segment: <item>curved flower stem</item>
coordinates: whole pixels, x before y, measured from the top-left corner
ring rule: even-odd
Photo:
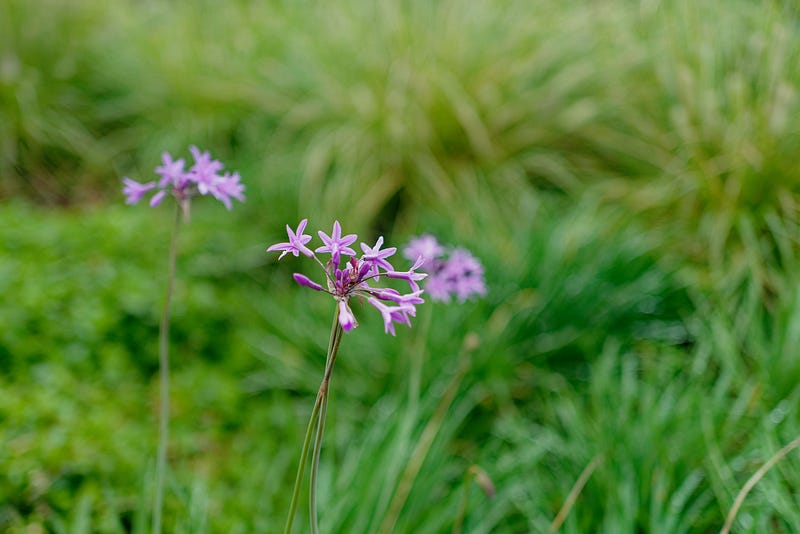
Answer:
[[[338,321],[338,305],[334,320],[334,325],[332,329],[332,338],[329,344],[328,356],[326,359],[326,372],[320,387],[321,403],[320,411],[312,458],[312,462],[310,476],[309,507],[310,521],[312,534],[318,534],[318,528],[316,504],[316,490],[318,469],[326,416],[328,400],[330,379],[342,336],[343,330]]]
[[[314,405],[307,429],[302,449],[301,456],[295,481],[289,512],[283,534],[290,534],[298,503],[299,494],[314,428],[324,401],[327,408],[327,395],[326,391],[339,343],[342,331],[338,321],[338,305],[335,310],[334,319],[326,359],[326,368],[324,377]],[[312,520],[313,528],[317,525]],[[316,474],[311,473],[315,480]]]
[[[159,426],[156,471],[156,490],[153,507],[152,530],[154,534],[161,534],[162,515],[164,492],[164,483],[167,459],[170,402],[169,401],[169,342],[170,308],[174,284],[181,213],[180,207],[176,204],[168,262],[168,277],[166,293],[160,322],[159,337],[160,393]]]
[[[316,422],[321,403],[321,397],[318,395],[310,418],[302,450],[291,501],[289,513],[284,531],[284,534],[288,534],[291,532],[293,521],[297,506],[300,488],[308,455],[315,422]]]

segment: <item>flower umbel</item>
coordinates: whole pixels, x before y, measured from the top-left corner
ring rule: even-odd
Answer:
[[[299,273],[294,274],[295,281],[300,285],[328,293],[337,300],[339,323],[344,331],[348,332],[357,327],[358,323],[349,305],[351,297],[360,297],[377,309],[381,314],[386,332],[395,335],[394,323],[403,323],[410,326],[410,318],[416,315],[415,305],[425,302],[420,296],[423,292],[416,283],[428,275],[417,271],[421,264],[419,260],[407,271],[396,271],[387,260],[398,250],[392,247],[381,250],[384,240],[379,236],[374,247],[361,243],[363,254],[359,259],[351,246],[357,239],[357,234],[343,235],[339,221],[335,221],[330,236],[321,230],[318,234],[324,244],[312,251],[305,245],[311,240],[311,236],[303,234],[307,224],[307,219],[302,219],[295,232],[287,225],[288,242],[278,243],[269,247],[267,251],[282,251],[279,260],[289,253],[297,257],[301,253],[315,259],[325,271],[326,282],[324,286]],[[395,289],[375,287],[369,284],[378,280],[380,276],[408,281],[411,292],[404,295]],[[331,255],[330,259],[325,263],[317,256],[324,253]]]
[[[149,203],[151,207],[158,206],[167,194],[172,194],[181,206],[185,215],[188,211],[188,202],[191,197],[197,195],[210,195],[222,202],[228,210],[232,208],[232,199],[244,201],[244,185],[240,183],[239,173],[220,173],[224,167],[222,163],[216,160],[212,160],[209,151],[203,152],[193,145],[190,150],[195,160],[194,166],[184,171],[185,161],[182,157],[176,160],[167,152],[162,153],[162,165],[156,167],[155,172],[160,178],[157,182],[140,183],[128,178],[123,178],[124,186],[123,193],[126,197],[126,204],[137,204],[148,191],[157,190],[151,198]]]
[[[433,301],[449,302],[454,297],[460,302],[464,302],[473,296],[486,294],[483,265],[469,251],[463,248],[447,249],[440,244],[434,236],[426,234],[411,240],[403,252],[404,256],[409,259],[417,258],[418,266],[430,275],[425,285],[425,289]]]

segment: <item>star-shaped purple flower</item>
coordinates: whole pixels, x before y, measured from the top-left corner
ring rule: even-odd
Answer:
[[[151,182],[143,184],[129,178],[125,177],[123,179],[124,186],[123,193],[126,197],[125,202],[127,204],[137,204],[145,194],[156,187],[155,183]]]
[[[425,257],[420,256],[410,269],[402,272],[398,271],[389,271],[385,272],[385,275],[390,278],[399,279],[403,279],[409,283],[413,291],[418,291],[419,289],[417,282],[427,277],[428,275],[424,273],[420,273],[414,272],[425,263]]]
[[[165,188],[170,185],[179,187],[185,180],[185,174],[184,169],[185,161],[182,157],[173,162],[172,156],[167,152],[162,153],[162,165],[155,169],[155,173],[162,177],[157,185],[161,188]]]
[[[365,243],[362,242],[360,246],[364,254],[364,261],[370,265],[370,274],[375,275],[377,280],[380,267],[386,270],[394,270],[391,264],[385,259],[394,255],[397,250],[396,246],[381,250],[384,240],[382,236],[378,238],[374,247],[370,247]]]
[[[197,187],[200,194],[208,194],[214,187],[219,177],[217,173],[223,169],[222,163],[212,159],[209,151],[204,152],[195,146],[191,146],[190,151],[195,159],[195,163],[189,171],[193,181],[197,184]]]
[[[292,253],[296,258],[301,253],[309,257],[314,257],[314,253],[304,245],[311,240],[311,235],[304,235],[303,232],[305,230],[308,220],[304,218],[299,224],[295,233],[287,224],[286,229],[288,234],[289,242],[280,243],[270,246],[266,251],[283,251],[278,260],[282,258],[288,253]]]
[[[210,191],[212,195],[223,203],[229,211],[232,206],[231,197],[243,202],[244,198],[243,192],[245,187],[240,182],[240,176],[237,171],[232,175],[226,172],[223,176],[218,178]]]
[[[348,246],[357,240],[357,235],[353,234],[349,234],[344,236],[341,235],[341,226],[338,220],[334,222],[332,234],[329,236],[322,231],[318,231],[318,235],[326,245],[316,248],[315,253],[330,253],[334,265],[338,265],[340,261],[340,254],[351,256],[355,256],[356,252]]]
[[[394,322],[403,323],[410,326],[410,322],[409,315],[415,315],[415,310],[414,306],[408,305],[401,305],[392,307],[385,304],[376,298],[371,297],[366,300],[380,312],[384,323],[385,333],[391,333],[394,337],[396,334],[394,326]]]

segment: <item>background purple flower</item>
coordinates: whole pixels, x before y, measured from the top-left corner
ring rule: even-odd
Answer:
[[[240,183],[239,173],[218,174],[224,169],[223,163],[212,159],[209,151],[203,152],[193,145],[190,150],[195,160],[194,164],[188,171],[184,170],[185,162],[183,158],[175,159],[167,152],[162,153],[162,164],[155,169],[155,173],[160,177],[157,184],[153,182],[142,184],[128,178],[123,179],[124,186],[123,192],[126,196],[126,204],[137,204],[147,192],[156,190],[149,203],[151,207],[157,206],[167,194],[171,194],[180,203],[184,210],[188,210],[188,201],[192,196],[209,194],[221,202],[230,210],[232,206],[232,199],[244,201],[244,185]]]
[[[126,197],[125,204],[137,204],[145,194],[156,187],[154,182],[142,184],[124,176],[123,181],[124,186],[123,193]]]
[[[425,234],[412,239],[403,251],[403,256],[412,261],[416,261],[418,257],[424,257],[423,267],[431,261],[441,256],[445,253],[445,249],[438,241],[435,237],[429,234]]]
[[[162,154],[162,165],[155,168],[155,173],[162,177],[158,184],[159,188],[165,188],[170,185],[174,185],[180,183],[185,173],[184,172],[185,161],[182,157],[175,162],[167,151]]]
[[[484,278],[484,269],[480,261],[464,248],[447,249],[440,244],[433,235],[424,235],[411,240],[403,252],[405,257],[422,257],[423,261],[420,267],[430,275],[425,283],[425,290],[433,301],[448,302],[453,298],[463,303],[471,297],[485,295],[487,290]]]

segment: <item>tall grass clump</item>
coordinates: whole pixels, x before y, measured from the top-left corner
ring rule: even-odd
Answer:
[[[134,87],[114,86],[104,75],[102,68],[103,51],[118,47],[113,32],[122,6],[81,1],[65,3],[56,1],[26,2],[11,0],[0,7],[0,175],[0,196],[24,194],[48,204],[90,200],[102,190],[114,157],[131,142],[126,137],[127,125],[120,121],[118,110],[109,105],[120,91],[134,91]]]
[[[54,169],[72,169],[94,186],[104,183],[96,165],[114,161],[121,173],[155,159],[162,147],[198,141],[226,146],[261,177],[256,187],[297,199],[301,213],[314,206],[353,204],[362,225],[386,210],[458,201],[467,176],[474,172],[494,188],[513,192],[523,184],[578,193],[588,185],[602,185],[607,196],[650,218],[674,223],[673,236],[686,235],[698,260],[720,265],[729,246],[741,246],[742,224],[770,234],[772,218],[795,222],[797,181],[790,163],[799,141],[789,119],[798,109],[796,10],[773,1],[760,5],[741,0],[704,2],[577,2],[568,4],[450,0],[433,4],[415,1],[398,6],[366,4],[360,0],[337,3],[232,2],[221,11],[205,1],[181,6],[159,2],[131,6],[117,0],[100,6],[83,2],[52,6],[45,0],[36,5],[14,1],[6,7],[2,84],[4,181],[8,193],[28,191],[45,198],[82,198]],[[109,46],[122,35],[126,47]]]
[[[287,95],[294,95],[292,105],[282,114],[279,135],[308,140],[304,161],[303,187],[308,205],[339,205],[354,197],[365,218],[391,201],[407,206],[437,198],[441,205],[458,200],[463,169],[486,169],[493,186],[511,191],[524,175],[539,185],[566,188],[579,182],[579,170],[590,168],[592,159],[581,127],[599,114],[597,98],[603,91],[602,81],[595,75],[601,68],[613,76],[612,54],[596,58],[590,53],[596,44],[595,19],[604,13],[577,6],[526,5],[505,1],[501,7],[487,2],[411,2],[401,6],[373,5],[352,1],[334,5],[320,5],[316,17],[305,17],[288,39],[278,82]],[[568,39],[568,35],[583,35],[583,39]]]
[[[800,37],[797,32],[798,12],[775,2],[760,4],[745,1],[696,3],[683,1],[664,4],[644,3],[623,31],[627,41],[643,52],[617,85],[614,94],[619,112],[619,128],[642,140],[634,145],[620,144],[617,148],[624,155],[646,161],[651,169],[632,180],[622,176],[608,190],[626,198],[628,205],[664,223],[685,252],[717,272],[742,269],[751,234],[776,239],[776,222],[797,230],[799,178],[792,160],[800,145],[800,135],[790,119],[800,111],[800,71],[797,60],[800,55]],[[767,261],[781,263],[782,252],[774,242]]]

